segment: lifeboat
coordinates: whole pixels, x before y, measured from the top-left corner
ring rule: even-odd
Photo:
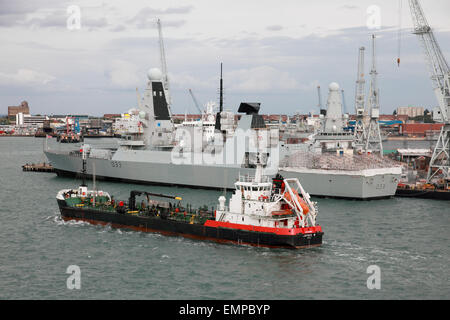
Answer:
[[[299,204],[300,204],[301,210],[305,216],[309,211],[309,208],[305,201],[302,199],[296,190],[292,190],[294,194],[295,198],[296,196]],[[287,190],[284,194],[284,197],[287,201],[292,202],[291,196],[289,192]],[[297,206],[295,202],[293,203]],[[299,209],[300,211],[300,208],[296,208]]]
[[[288,209],[284,210],[272,211],[272,216],[280,216],[291,215],[293,214],[292,210]]]

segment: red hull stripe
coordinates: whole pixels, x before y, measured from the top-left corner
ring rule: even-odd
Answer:
[[[241,241],[228,240],[224,239],[193,235],[173,232],[168,232],[142,227],[131,226],[118,224],[113,224],[96,220],[81,218],[62,217],[64,221],[70,221],[70,220],[87,222],[93,225],[100,225],[105,226],[109,225],[113,228],[128,229],[136,231],[145,232],[149,232],[162,234],[168,236],[184,236],[182,237],[198,240],[206,240],[213,241],[219,243],[229,243],[241,245],[248,245],[257,247],[280,248],[306,248],[320,246],[321,244],[308,245],[291,247],[291,246],[264,245]]]
[[[286,228],[264,227],[247,225],[211,220],[207,220],[204,225],[210,227],[218,227],[236,229],[250,231],[260,232],[273,233],[279,235],[286,235],[307,234],[319,232],[322,232],[321,226],[310,227],[300,228]]]

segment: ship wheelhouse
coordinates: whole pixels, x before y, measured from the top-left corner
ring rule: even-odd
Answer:
[[[310,200],[309,195],[305,192],[297,179],[283,179],[281,176],[273,179],[262,175],[262,170],[257,169],[257,173],[254,177],[250,176],[240,176],[238,181],[235,184],[235,190],[229,201],[229,206],[225,206],[226,199],[223,196],[219,198],[219,205],[216,214],[216,221],[257,227],[280,228],[285,228],[289,229],[315,226],[315,219],[317,212],[316,204]]]

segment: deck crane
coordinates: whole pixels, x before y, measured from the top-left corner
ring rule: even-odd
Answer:
[[[168,76],[166,58],[162,32],[162,28],[160,19],[158,19],[157,22],[158,31],[159,35],[159,41],[160,53],[161,65],[163,77],[163,83],[167,100],[169,111],[171,115],[171,109],[172,101],[170,93],[169,79]]]
[[[376,58],[375,49],[375,36],[373,33],[372,38],[372,68],[370,73],[371,77],[370,87],[368,100],[367,104],[370,118],[368,127],[367,129],[365,145],[365,151],[373,153],[379,153],[382,158],[383,152],[382,142],[379,124],[378,120],[380,112],[379,97],[379,89],[377,83]]]
[[[438,102],[439,108],[438,117],[434,116],[435,120],[445,123],[442,128],[430,162],[427,180],[428,183],[435,177],[441,176],[446,179],[450,179],[450,68],[426,19],[418,0],[409,0],[410,9],[414,27],[413,33],[416,34],[424,50],[425,56],[428,66],[434,92]]]
[[[359,152],[365,148],[366,132],[364,121],[365,99],[364,59],[365,47],[360,47],[359,50],[358,62],[357,77],[355,95],[355,102],[356,120],[354,133],[355,135],[355,150]]]
[[[200,115],[203,113],[198,102],[191,89],[189,89],[189,92],[192,98],[197,109],[200,113]]]

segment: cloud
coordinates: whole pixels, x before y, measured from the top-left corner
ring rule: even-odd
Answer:
[[[230,90],[255,92],[268,91],[273,92],[272,90],[282,91],[296,89],[300,87],[299,83],[287,72],[281,71],[269,66],[260,66],[252,68],[232,71],[226,73],[226,79],[232,79]]]
[[[150,17],[146,16],[138,19],[132,19],[127,22],[129,23],[133,23],[136,28],[141,29],[152,29],[156,28],[157,24],[157,19],[154,17]],[[165,27],[172,27],[176,28],[180,27],[186,23],[186,21],[182,19],[178,19],[180,20],[165,20],[162,22],[162,26]]]
[[[283,29],[284,28],[280,25],[273,25],[266,27],[267,30],[272,31],[279,31]]]
[[[25,14],[34,12],[46,6],[51,5],[49,0],[45,1],[41,0],[42,1],[17,0],[12,1],[10,0],[0,0],[0,9],[1,7],[0,15],[21,14]]]
[[[28,26],[42,28],[52,27],[61,28],[67,28],[68,20],[69,16],[65,10],[55,10],[43,16],[29,19],[23,22],[23,24]],[[100,17],[96,18],[85,14],[86,10],[81,12],[80,19],[80,25],[82,29],[86,29],[91,30],[101,28],[108,26],[108,20],[104,17]]]
[[[166,9],[159,9],[147,7],[141,9],[135,17],[139,17],[151,15],[156,15],[177,14],[185,14],[191,12],[193,8],[193,6],[180,6],[178,7],[170,7]]]
[[[161,15],[184,14],[190,13],[194,6],[181,6],[179,7],[170,7],[166,9],[158,9],[147,7],[141,9],[133,18],[128,20],[127,23],[131,23],[135,25],[139,29],[148,29],[156,27],[156,17]],[[174,19],[170,20],[164,19],[161,24],[165,27],[173,27],[177,28],[180,27],[186,23],[186,21],[182,19]]]
[[[373,2],[350,0],[338,2],[329,0],[303,6],[300,1],[289,0],[281,7],[274,2],[266,3],[250,15],[245,15],[253,4],[228,2],[221,5],[203,1],[201,6],[194,2],[172,2],[156,0],[144,5],[123,0],[114,1],[114,7],[95,1],[0,0],[0,25],[9,27],[1,29],[3,49],[1,57],[5,67],[0,69],[1,91],[15,97],[30,94],[30,101],[44,96],[43,91],[59,90],[68,110],[80,104],[87,105],[101,104],[103,109],[120,108],[129,101],[134,101],[134,86],[142,88],[145,84],[145,69],[160,65],[156,19],[161,17],[174,106],[192,102],[187,90],[191,87],[202,101],[217,96],[219,63],[223,61],[225,74],[224,83],[228,93],[228,100],[237,105],[242,97],[262,100],[267,111],[277,112],[281,103],[286,110],[317,105],[317,97],[313,80],[317,78],[324,89],[331,81],[337,81],[346,91],[348,102],[354,88],[358,50],[360,46],[366,46],[366,74],[370,66],[370,31],[365,25],[365,7]],[[379,30],[377,61],[384,110],[402,104],[434,105],[435,101],[419,41],[410,33],[411,21],[406,7],[402,36],[401,67],[396,64],[398,40],[396,4],[385,0],[379,2],[383,10],[383,28]],[[445,56],[449,56],[450,34],[438,29],[446,27],[445,9],[449,4],[449,0],[423,1],[424,11],[432,21],[436,37]],[[101,29],[102,33],[66,32],[67,15],[66,8],[69,4],[80,4],[82,30]],[[79,100],[67,99],[64,84],[76,87]],[[44,107],[61,106],[50,93]],[[98,103],[102,99],[112,103]],[[303,10],[292,10],[300,6]]]
[[[344,5],[340,7],[340,8],[348,10],[352,10],[360,8],[359,7],[355,5]]]
[[[116,87],[125,89],[134,88],[142,83],[137,66],[127,61],[121,60],[115,60],[111,62],[110,70],[106,73],[112,85]]]
[[[207,89],[212,90],[218,87],[218,83],[216,79],[203,79],[184,73],[169,73],[169,77],[170,85],[177,89],[186,90],[189,88],[196,89]]]
[[[111,32],[120,32],[126,30],[126,27],[124,25],[120,24],[121,25],[118,25],[110,29]]]
[[[182,26],[187,22],[184,20],[167,20],[161,23],[165,27],[172,27],[177,28]]]
[[[20,14],[9,14],[7,15],[1,15],[0,18],[0,27],[8,27],[20,24],[24,18],[24,15]]]
[[[45,0],[35,1],[20,2],[0,0],[0,27],[13,27],[15,26],[37,28],[67,28],[68,21],[71,13],[67,12],[67,8],[70,3],[66,2],[53,2]],[[95,29],[107,27],[109,25],[107,19],[103,16],[98,14],[98,8],[94,7],[80,7],[80,17],[81,27],[90,31]]]
[[[37,71],[31,69],[21,68],[15,73],[11,74],[0,72],[0,81],[1,85],[26,86],[45,85],[55,80],[55,77],[46,73]]]
[[[67,3],[63,1],[59,1],[55,3],[55,0],[41,0],[37,1],[17,0],[13,1],[7,0],[0,0],[0,26],[6,27],[15,26],[20,26],[27,25],[30,20],[29,16],[41,12],[48,13],[48,11],[54,11],[55,7],[60,8],[56,10],[61,12],[61,8],[65,8]]]

